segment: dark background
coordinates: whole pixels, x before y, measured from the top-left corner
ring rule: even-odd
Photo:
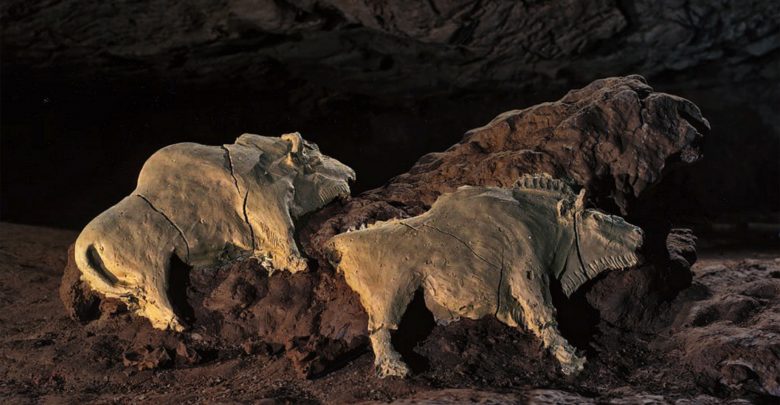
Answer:
[[[458,140],[467,129],[484,125],[498,113],[560,98],[568,90],[606,76],[642,73],[655,89],[688,98],[700,106],[713,128],[704,146],[705,160],[673,178],[683,191],[670,217],[692,224],[764,222],[778,223],[780,198],[780,1],[654,1],[646,0],[470,1],[438,0],[398,2],[359,0],[326,0],[318,1],[200,0],[194,1],[8,0],[0,4],[2,30],[0,92],[3,101],[0,119],[1,161],[0,220],[77,229],[132,190],[143,161],[157,149],[173,142],[230,143],[243,132],[274,135],[297,130],[326,152],[353,167],[359,173],[355,191],[370,189],[407,170],[421,154],[444,149]]]

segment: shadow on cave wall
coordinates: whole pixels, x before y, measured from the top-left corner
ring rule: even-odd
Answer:
[[[675,177],[663,193],[671,219],[691,222],[760,220],[776,222],[780,204],[780,85],[780,45],[777,41],[779,4],[767,0],[725,5],[701,0],[665,6],[644,0],[519,3],[436,1],[404,7],[392,2],[381,8],[371,8],[365,1],[275,2],[230,1],[170,2],[166,8],[120,1],[107,8],[102,2],[68,0],[55,4],[32,0],[12,0],[0,6],[2,29],[0,148],[0,220],[77,229],[131,190],[144,159],[161,147],[174,142],[229,143],[244,132],[274,135],[297,130],[320,145],[322,150],[352,166],[358,172],[357,192],[372,188],[407,170],[424,153],[443,150],[460,139],[465,130],[480,126],[502,112],[560,98],[568,90],[609,75],[643,74],[656,89],[688,98],[701,107],[712,126],[702,163]]]
[[[400,100],[388,100],[364,95],[346,94],[287,79],[278,79],[282,85],[262,91],[243,89],[239,87],[178,86],[172,83],[147,82],[135,87],[126,83],[60,83],[51,79],[13,79],[3,88],[2,153],[2,219],[7,221],[77,228],[131,191],[143,162],[156,150],[168,144],[187,141],[209,144],[230,143],[243,132],[274,136],[298,130],[304,137],[317,143],[323,151],[354,168],[358,177],[352,192],[359,192],[379,186],[393,176],[405,172],[420,156],[431,151],[443,150],[459,140],[466,130],[487,123],[499,112],[540,102],[546,99],[538,95],[519,96],[506,93],[465,92]],[[562,96],[562,90],[551,97]]]
[[[28,81],[4,80],[2,127],[2,221],[77,228],[134,189],[136,176],[148,155],[170,143],[189,141],[211,144],[230,143],[243,132],[274,135],[297,130],[320,145],[322,150],[353,167],[359,175],[354,189],[357,193],[380,185],[393,176],[407,170],[424,153],[443,150],[460,139],[466,130],[485,124],[500,112],[559,98],[565,90],[519,95],[506,92],[465,92],[403,100],[387,100],[307,88],[305,83],[286,83],[284,87],[263,92],[230,89],[189,88],[159,83],[132,88],[124,84],[77,83],[77,87],[40,81],[31,89]],[[660,84],[653,86],[694,100],[702,109],[713,128],[704,145],[704,161],[667,180],[658,200],[665,202],[671,220],[690,220],[700,222],[722,217],[730,221],[742,220],[740,216],[764,218],[780,206],[780,172],[776,158],[780,145],[779,129],[768,126],[751,106],[740,105],[740,99],[724,100],[703,90],[676,89],[665,83]],[[296,89],[304,93],[301,100],[290,99]]]

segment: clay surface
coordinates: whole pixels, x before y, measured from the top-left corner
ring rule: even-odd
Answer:
[[[602,319],[588,348],[588,365],[575,379],[560,377],[554,356],[542,349],[538,338],[520,328],[511,328],[491,317],[475,321],[466,319],[444,326],[431,323],[416,345],[393,340],[415,373],[408,379],[378,378],[373,371],[373,354],[360,350],[313,379],[301,379],[299,366],[313,359],[311,371],[317,368],[326,344],[309,353],[304,338],[293,342],[253,339],[250,355],[237,340],[230,341],[213,334],[212,325],[225,325],[224,335],[241,324],[247,334],[265,325],[275,325],[271,333],[278,336],[310,335],[314,341],[318,328],[325,331],[348,320],[355,320],[345,333],[336,329],[332,337],[366,334],[366,319],[358,300],[341,277],[317,285],[317,306],[294,311],[299,323],[313,326],[291,330],[292,321],[268,323],[285,315],[291,303],[284,298],[304,289],[283,287],[291,280],[322,272],[274,272],[274,288],[256,290],[266,313],[249,305],[245,316],[240,309],[207,317],[200,303],[204,295],[235,303],[234,308],[244,308],[246,287],[226,288],[227,275],[257,273],[264,285],[264,269],[252,259],[221,266],[203,275],[193,269],[189,291],[195,312],[201,314],[192,331],[178,334],[153,329],[149,323],[124,309],[117,300],[102,299],[97,319],[85,324],[72,321],[55,292],[62,278],[68,247],[77,236],[76,232],[0,223],[0,399],[6,403],[183,402],[301,403],[306,404],[449,400],[455,403],[476,400],[500,402],[535,403],[635,403],[645,401],[676,404],[775,403],[759,383],[776,381],[779,369],[771,367],[770,349],[774,346],[780,297],[770,292],[780,288],[780,252],[752,247],[748,250],[715,249],[705,241],[693,270],[693,286],[675,298],[661,313],[661,319],[680,319],[673,330],[662,324],[642,324],[647,330],[619,328]],[[757,303],[744,321],[731,321],[727,312],[716,311],[692,324],[686,308],[707,307],[746,296],[750,294]],[[154,363],[163,349],[172,360],[153,369],[124,366],[125,358]],[[750,364],[757,374],[741,373],[734,363]],[[411,304],[410,311],[425,310],[423,296]],[[178,349],[181,344],[200,354],[200,360]],[[409,330],[409,319],[403,319],[399,334]],[[320,319],[318,308],[331,308]],[[722,371],[735,370],[726,379]],[[73,263],[68,270],[78,272]]]
[[[642,243],[642,231],[618,217],[584,209],[584,189],[578,199],[566,183],[546,175],[525,175],[511,189],[466,186],[440,197],[428,212],[412,218],[376,223],[366,229],[344,233],[333,238],[331,256],[335,266],[344,273],[347,282],[358,294],[369,316],[368,326],[375,355],[377,369],[381,376],[405,376],[410,372],[390,343],[390,330],[396,330],[416,290],[423,289],[426,304],[438,322],[446,324],[461,318],[477,319],[490,315],[512,327],[523,325],[538,337],[559,361],[565,375],[581,371],[584,361],[560,334],[550,291],[552,282],[560,283],[567,297],[603,271],[631,267],[639,262],[635,253]]]
[[[165,147],[150,157],[141,170],[136,189],[127,197],[92,220],[80,234],[75,246],[75,258],[83,280],[94,290],[108,297],[122,299],[158,328],[181,330],[185,327],[172,306],[168,290],[182,288],[171,284],[170,268],[174,257],[187,264],[202,266],[242,256],[256,257],[268,263],[269,268],[296,272],[306,269],[306,262],[300,255],[295,241],[293,220],[332,201],[349,195],[348,181],[354,180],[354,172],[348,167],[320,153],[316,145],[305,142],[297,132],[278,138],[244,134],[232,145],[208,146],[191,143],[182,143]]]

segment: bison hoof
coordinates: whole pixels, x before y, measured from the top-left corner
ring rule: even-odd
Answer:
[[[274,266],[280,268],[281,268],[290,272],[295,273],[307,270],[308,266],[306,259],[298,256],[293,255],[288,257],[285,263],[279,266]]]
[[[584,357],[573,355],[569,361],[561,363],[561,372],[566,375],[575,375],[582,371],[584,367],[586,360]]]
[[[178,317],[174,316],[165,321],[157,323],[153,322],[152,323],[155,328],[177,332],[181,332],[186,331],[187,327]]]
[[[177,319],[173,319],[170,323],[169,325],[169,329],[176,332],[182,332],[186,330],[187,329],[185,325],[178,320]]]
[[[398,377],[403,378],[409,375],[410,371],[408,367],[402,360],[398,359],[389,359],[380,361],[375,365],[376,371],[380,378],[393,377]]]

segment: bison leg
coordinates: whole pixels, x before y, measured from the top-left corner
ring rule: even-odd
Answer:
[[[171,255],[189,258],[189,248],[183,235],[172,222],[144,197],[133,195],[124,199],[114,206],[91,221],[80,234],[75,247],[75,259],[85,281],[96,291],[110,297],[137,304],[139,314],[149,319],[155,328],[181,331],[184,327],[172,308],[168,295]]]
[[[375,369],[380,378],[384,378],[389,376],[400,377],[406,377],[410,372],[409,368],[403,361],[399,353],[395,351],[392,345],[390,331],[388,328],[383,327],[371,333],[370,338],[375,357]]]
[[[171,257],[168,258],[160,257],[153,265],[156,270],[151,274],[143,308],[144,315],[149,319],[155,328],[162,329],[169,329],[180,332],[186,329],[185,325],[181,321],[174,311],[169,297],[171,264]],[[185,286],[173,286],[176,288],[185,288]]]
[[[556,358],[560,363],[562,372],[567,375],[576,373],[582,370],[586,359],[576,355],[576,351],[561,335],[557,325],[556,313],[549,290],[549,282],[546,276],[533,275],[529,277],[517,277],[511,287],[513,299],[522,310],[524,322],[530,331],[540,338],[545,346]]]
[[[390,376],[405,377],[410,373],[408,366],[404,363],[400,355],[392,346],[390,331],[397,329],[402,317],[413,297],[418,285],[414,279],[403,283],[383,283],[374,289],[374,293],[364,295],[371,301],[366,307],[369,313],[369,324],[370,338],[375,357],[375,367],[379,376],[383,378]]]

